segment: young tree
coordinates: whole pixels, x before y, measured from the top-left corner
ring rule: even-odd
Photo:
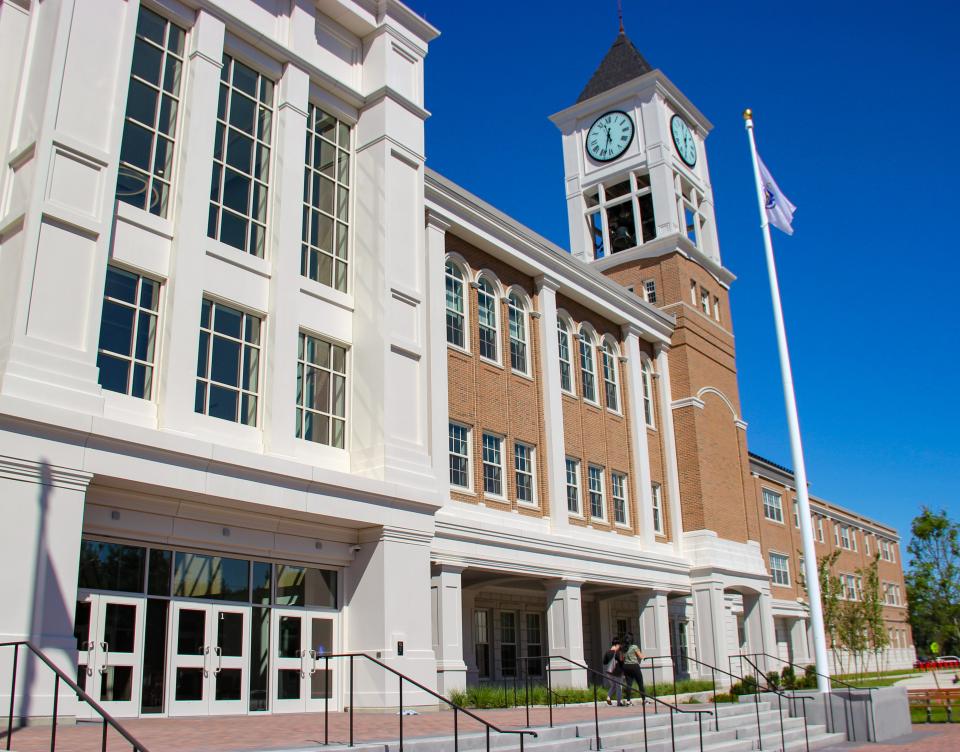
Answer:
[[[945,509],[937,513],[924,506],[921,513],[912,522],[912,539],[907,550],[911,557],[910,568],[906,576],[909,616],[914,636],[914,643],[924,649],[933,641],[940,643],[942,655],[960,654],[960,525],[950,519]]]
[[[863,582],[861,610],[862,609],[867,641],[874,654],[877,672],[881,671],[880,658],[889,643],[889,638],[883,618],[883,611],[884,601],[879,574],[879,565],[880,555],[877,551],[868,567],[856,570]]]
[[[822,610],[825,634],[829,637],[831,650],[834,658],[833,663],[837,666],[838,650],[840,641],[841,603],[843,585],[839,577],[833,574],[832,569],[840,554],[839,549],[829,554],[818,558],[818,577],[820,586]],[[800,583],[809,598],[804,577],[800,576]]]

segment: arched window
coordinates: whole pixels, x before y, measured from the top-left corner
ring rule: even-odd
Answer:
[[[617,361],[617,354],[610,342],[603,342],[602,360],[604,384],[606,405],[608,409],[619,412],[618,372]]]
[[[497,298],[493,286],[488,280],[481,278],[478,283],[478,319],[480,356],[497,362]]]
[[[526,374],[528,373],[527,360],[527,337],[526,314],[522,300],[513,292],[508,297],[508,307],[510,346],[511,369]]]
[[[573,393],[572,370],[570,335],[566,322],[562,318],[558,317],[557,322],[557,331],[559,350],[559,360],[561,384],[562,390]]]
[[[447,261],[445,269],[446,295],[446,330],[447,342],[461,348],[465,348],[465,315],[463,275],[460,270],[454,263]]]
[[[643,358],[641,362],[641,369],[643,400],[643,405],[645,421],[648,426],[654,426],[654,415],[652,397],[652,381],[651,366],[649,360]]]
[[[595,368],[594,345],[590,340],[590,336],[586,331],[581,330],[579,338],[581,381],[581,390],[584,399],[593,402],[597,402],[596,387],[596,375]]]

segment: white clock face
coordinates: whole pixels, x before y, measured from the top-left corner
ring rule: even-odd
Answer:
[[[671,129],[674,143],[678,153],[683,161],[690,167],[696,166],[697,156],[696,146],[692,132],[686,122],[678,115],[674,115],[671,120]]]
[[[600,116],[591,126],[586,137],[586,150],[588,155],[597,161],[606,162],[615,159],[625,152],[632,141],[634,134],[634,124],[628,115],[621,111],[610,111]]]

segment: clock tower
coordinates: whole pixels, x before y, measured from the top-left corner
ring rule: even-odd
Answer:
[[[661,71],[652,67],[622,30],[573,106],[550,117],[562,134],[571,253],[652,304],[675,316],[676,325],[670,349],[652,355],[671,409],[653,442],[665,442],[671,422],[676,446],[665,448],[675,467],[673,508],[680,508],[684,544],[702,546],[712,539],[743,543],[758,540],[759,526],[737,384],[734,343],[728,295],[734,275],[722,265],[705,144],[712,124]]]

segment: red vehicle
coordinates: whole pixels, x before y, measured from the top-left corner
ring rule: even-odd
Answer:
[[[914,664],[914,668],[922,671],[960,669],[960,657],[956,656],[941,656],[941,657],[930,659],[918,659]]]

